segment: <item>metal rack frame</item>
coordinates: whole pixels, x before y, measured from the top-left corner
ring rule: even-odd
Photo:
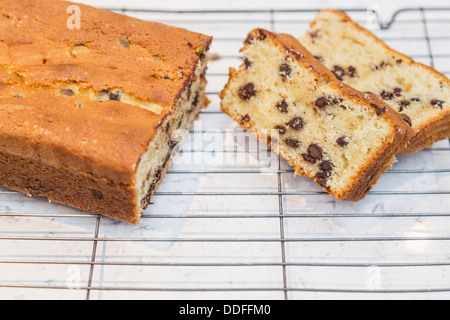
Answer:
[[[91,245],[90,259],[73,260],[60,258],[37,259],[31,256],[17,257],[0,256],[0,268],[13,268],[26,265],[36,269],[42,265],[81,266],[89,269],[87,279],[83,284],[74,289],[60,283],[47,284],[27,282],[27,276],[13,281],[0,277],[0,297],[2,290],[15,290],[42,289],[44,293],[48,290],[74,290],[82,293],[85,299],[93,299],[93,292],[120,292],[125,298],[129,292],[167,292],[175,294],[198,292],[197,293],[221,293],[258,292],[263,294],[273,292],[280,293],[279,299],[296,299],[295,293],[311,294],[315,297],[321,293],[336,294],[341,298],[355,293],[359,295],[386,294],[401,298],[413,294],[441,294],[450,298],[450,282],[445,282],[440,286],[385,288],[378,289],[368,288],[304,286],[292,280],[292,268],[336,268],[355,269],[375,267],[384,269],[395,268],[414,268],[421,267],[427,270],[438,267],[450,270],[450,259],[399,262],[373,261],[337,262],[333,260],[320,262],[310,261],[299,262],[289,259],[286,246],[297,243],[375,243],[428,242],[450,243],[450,233],[427,236],[400,236],[396,235],[374,236],[335,236],[319,235],[314,237],[288,236],[285,228],[287,220],[349,218],[356,219],[363,218],[386,219],[398,217],[450,219],[450,208],[443,208],[443,212],[410,212],[406,211],[378,212],[352,212],[286,213],[286,200],[293,196],[323,196],[324,192],[319,190],[287,191],[283,184],[286,174],[294,174],[293,170],[283,164],[279,157],[274,169],[265,174],[276,176],[276,184],[273,191],[242,191],[237,189],[230,191],[157,191],[156,198],[191,197],[278,197],[278,210],[268,213],[222,214],[218,215],[206,213],[196,214],[166,214],[153,211],[144,215],[142,219],[160,219],[169,224],[175,219],[201,219],[207,221],[211,219],[248,219],[256,221],[263,219],[272,219],[279,222],[279,235],[275,237],[236,237],[231,233],[222,237],[199,236],[191,237],[154,236],[148,231],[148,237],[101,236],[100,227],[104,218],[77,211],[58,213],[23,212],[12,210],[0,211],[0,218],[55,218],[76,219],[91,218],[94,225],[92,235],[74,236],[56,236],[52,234],[26,235],[0,231],[0,246],[9,243],[39,243],[44,245],[49,242],[79,243],[84,242]],[[97,257],[102,243],[200,243],[205,245],[217,243],[232,244],[272,243],[279,245],[279,261],[233,261],[217,262],[201,261],[197,262],[133,261],[99,261]],[[203,267],[217,269],[219,273],[224,268],[250,268],[271,267],[280,268],[281,278],[279,285],[269,286],[229,286],[219,282],[214,286],[197,286],[194,281],[187,286],[166,286],[162,283],[144,286],[95,284],[94,275],[96,268],[112,267],[163,268],[168,273],[177,268]],[[270,25],[275,32],[278,25],[292,21],[277,18],[277,14],[296,13],[301,21],[303,14],[312,14],[320,10],[251,10],[247,11],[231,10],[192,11],[109,8],[114,11],[126,14],[143,14],[176,15],[182,19],[175,19],[178,24],[193,22],[188,18],[194,15],[202,18],[195,23],[221,23],[226,25],[241,22],[243,13],[266,13],[269,17],[260,21]],[[411,12],[420,13],[420,19],[414,19],[409,22],[423,27],[425,37],[416,37],[417,41],[425,39],[427,47],[427,55],[411,56],[420,59],[429,59],[430,65],[435,66],[435,59],[450,59],[450,51],[443,54],[433,54],[432,41],[436,39],[450,41],[450,36],[435,36],[430,32],[429,23],[436,22],[426,16],[430,12],[450,12],[449,8],[410,8],[398,10],[389,22],[380,22],[380,29],[388,31],[397,24],[404,13]],[[173,168],[167,174],[182,176],[209,174],[220,175],[242,175],[259,173],[258,169],[232,169],[194,170]],[[392,197],[404,195],[417,196],[438,195],[450,200],[450,189],[430,191],[371,191],[369,195]],[[450,167],[437,167],[427,169],[392,169],[390,174],[429,174],[442,175],[450,173]],[[441,145],[421,152],[441,152],[447,154],[450,164],[450,147]],[[215,117],[221,114],[216,105],[200,114]],[[216,72],[209,72],[207,77],[227,77],[227,69]],[[215,42],[243,41],[241,39],[227,37],[216,37]],[[16,192],[0,189],[0,197],[13,197]],[[223,14],[226,20],[209,19],[210,14]],[[361,14],[368,10],[351,8],[344,11]],[[225,149],[223,153],[236,152],[252,153],[252,150],[234,150]],[[211,101],[219,92],[215,90],[208,90]],[[193,148],[184,152],[200,153],[205,150]],[[222,58],[240,58],[236,55],[221,55]],[[389,37],[390,41],[403,40],[399,37]],[[191,135],[203,133],[192,129]],[[450,18],[442,21],[450,26]],[[450,70],[443,70],[446,75],[450,75]],[[229,18],[238,13],[238,18]],[[174,21],[162,20],[168,23]]]

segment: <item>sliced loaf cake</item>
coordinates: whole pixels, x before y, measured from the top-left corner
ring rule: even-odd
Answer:
[[[319,60],[333,72],[337,78],[358,90],[376,95],[404,117],[413,127],[415,134],[401,154],[410,154],[431,146],[437,141],[450,137],[450,82],[447,77],[430,67],[416,62],[411,58],[392,49],[370,32],[356,23],[344,12],[332,10],[323,10],[315,18],[308,33],[299,39],[304,46]]]
[[[250,130],[262,141],[267,141],[275,151],[295,167],[296,174],[307,176],[315,180],[323,189],[337,198],[357,202],[363,198],[383,173],[389,169],[398,151],[404,148],[406,143],[413,133],[409,125],[400,115],[374,96],[356,91],[340,81],[316,59],[291,35],[277,34],[261,29],[256,29],[250,32],[241,51],[245,57],[240,70],[230,69],[230,79],[220,95],[222,110],[229,115],[245,129]]]
[[[180,143],[177,132],[188,130],[207,101],[205,93],[206,79],[205,75],[212,37],[169,26],[145,21],[79,4],[56,0],[3,0],[0,4],[0,185],[33,196],[45,197],[52,201],[134,224],[138,223],[170,166],[173,152]],[[67,7],[77,5],[83,14],[80,30],[67,29]]]

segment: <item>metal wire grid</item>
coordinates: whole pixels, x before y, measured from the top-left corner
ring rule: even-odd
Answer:
[[[257,162],[249,165],[175,164],[165,178],[141,224],[135,227],[38,199],[32,199],[7,189],[0,189],[0,298],[72,298],[76,299],[141,298],[221,299],[378,298],[450,298],[450,220],[450,149],[448,140],[412,156],[402,158],[360,205],[337,202],[305,178],[293,177],[293,170],[279,157],[265,169]],[[213,105],[201,112],[202,127],[194,126],[180,157],[201,157],[210,152],[207,145],[195,143],[196,137],[208,134],[208,130],[220,128],[219,133],[237,126],[220,111],[217,95],[227,80],[228,65],[240,65],[239,48],[246,33],[256,26],[301,35],[318,10],[198,11],[175,11],[122,9],[117,11],[145,19],[177,25],[216,36],[212,51],[221,58],[210,63],[208,93]],[[449,18],[450,8],[401,9],[376,32],[391,45],[450,75]],[[260,151],[241,145],[224,143],[223,156],[241,154],[251,157]],[[367,9],[346,9],[363,24]]]

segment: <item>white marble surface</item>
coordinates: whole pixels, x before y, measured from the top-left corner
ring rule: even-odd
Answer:
[[[0,299],[184,299],[284,299],[285,295],[291,299],[395,299],[450,298],[450,141],[440,142],[432,149],[399,159],[392,170],[383,177],[367,198],[357,204],[342,202],[322,193],[319,187],[308,179],[293,176],[292,168],[273,155],[256,159],[258,144],[249,136],[250,148],[245,148],[245,138],[236,143],[220,134],[228,129],[237,129],[236,124],[220,111],[217,95],[227,80],[228,67],[240,64],[238,51],[247,31],[258,26],[299,35],[305,31],[314,13],[285,12],[269,13],[224,13],[194,14],[129,12],[133,16],[167,23],[214,35],[215,39],[212,51],[222,58],[210,63],[208,91],[212,103],[195,124],[175,164],[166,176],[141,224],[132,226],[0,188]],[[117,8],[127,7],[161,9],[270,9],[335,7],[335,1],[223,1],[151,1],[82,1],[100,7]],[[374,31],[392,46],[427,64],[431,63],[421,11],[402,13],[389,31]],[[434,65],[441,71],[450,74],[450,21],[448,12],[425,12]],[[378,1],[384,19],[389,19],[396,8],[403,7],[404,2]],[[348,0],[339,2],[339,8],[366,7],[374,2]],[[447,2],[410,0],[408,6],[446,6]],[[363,23],[367,16],[363,11],[351,15]]]

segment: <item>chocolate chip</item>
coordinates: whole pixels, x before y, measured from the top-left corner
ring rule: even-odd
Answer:
[[[252,62],[246,57],[244,58],[244,62],[246,69],[248,69],[252,66]]]
[[[324,61],[323,57],[319,56],[314,56],[314,58],[323,63]]]
[[[253,83],[249,83],[245,85],[241,87],[240,87],[238,92],[239,96],[242,100],[248,101],[253,97],[256,95],[255,86]]]
[[[261,41],[265,40],[267,37],[267,36],[263,30],[259,29],[258,31],[259,35],[255,37],[255,35],[253,34],[249,34],[246,39],[245,42],[247,45],[250,45],[255,39]]]
[[[412,128],[412,122],[411,118],[407,115],[403,113],[401,115],[405,122],[407,122]]]
[[[283,113],[287,113],[288,111],[288,106],[286,101],[284,100],[282,101],[277,103],[276,107],[277,107],[279,111]]]
[[[334,166],[333,165],[330,161],[326,161],[322,162],[319,166],[319,168],[323,171],[332,171]]]
[[[377,115],[380,116],[387,111],[387,106],[381,106],[383,107],[378,107],[376,110]]]
[[[440,100],[435,99],[431,100],[431,105],[433,106],[437,106],[442,109],[443,107],[443,105],[445,102],[441,100]]]
[[[285,138],[285,143],[289,146],[293,148],[298,148],[302,145],[301,144],[298,140],[287,138],[286,140]]]
[[[408,101],[404,100],[400,102],[400,104],[402,107],[406,107],[410,105],[411,103]]]
[[[338,98],[336,97],[328,101],[334,105],[339,104],[343,102],[343,99],[342,98]]]
[[[420,102],[420,98],[415,97],[410,99],[413,101],[416,102]]]
[[[109,92],[109,96],[110,100],[119,101],[120,101],[120,94],[118,93]]]
[[[385,91],[383,90],[380,95],[381,98],[385,100],[392,100],[394,97],[394,93]]]
[[[288,125],[295,130],[298,130],[296,131],[303,129],[304,125],[303,119],[299,117],[296,117],[286,124]]]
[[[254,39],[254,38],[253,34],[249,34],[246,39],[245,42],[245,44],[250,45],[251,43]]]
[[[126,49],[130,49],[130,42],[128,38],[124,35],[122,35],[119,39],[120,44]]]
[[[399,111],[401,112],[403,111],[405,107],[409,106],[411,103],[408,101],[404,100],[399,103],[400,104],[400,108]]]
[[[315,164],[317,160],[318,159],[316,159],[310,155],[308,154],[302,154],[303,159],[308,162]]]
[[[344,76],[346,75],[345,71],[342,67],[335,65],[333,68],[332,72],[336,77],[337,79],[342,81]]]
[[[323,151],[319,145],[315,144],[311,144],[308,148],[308,154],[312,157],[317,160],[321,160],[323,156]]]
[[[251,120],[249,115],[247,113],[245,116],[241,116],[241,123],[247,123]]]
[[[93,197],[98,200],[102,200],[104,198],[103,194],[100,191],[93,189],[91,191]]]
[[[200,50],[194,53],[199,57],[200,61],[201,60],[205,59],[206,55],[204,51],[202,50]]]
[[[321,171],[323,172],[318,172],[316,175],[317,182],[324,188],[327,188],[327,181],[329,177],[327,172],[325,172]]]
[[[400,88],[394,88],[393,90],[393,94],[398,97],[402,95],[400,94],[404,91]]]
[[[315,105],[316,106],[320,108],[322,108],[326,106],[327,104],[328,106],[328,98],[326,97],[321,97],[316,100]]]
[[[380,64],[380,68],[383,69],[387,66],[391,65],[387,62],[385,61],[384,61]]]
[[[276,126],[275,128],[278,132],[280,135],[284,135],[286,132],[286,128],[280,125]]]
[[[291,75],[292,70],[290,66],[287,64],[285,63],[281,65],[279,69],[279,72],[282,77],[284,81]]]
[[[404,61],[401,59],[400,59],[396,60],[397,65],[398,64],[400,64]]]
[[[350,141],[349,137],[345,136],[341,136],[343,137],[338,138],[336,141],[339,146],[344,147],[348,145],[349,143],[349,139]]]
[[[62,94],[71,97],[69,96],[74,96],[75,94],[73,90],[69,89],[64,89],[60,90],[61,95]]]
[[[258,30],[259,34],[259,37],[256,39],[261,41],[266,40],[267,36],[263,30],[261,29]]]
[[[356,68],[352,66],[349,66],[348,71],[349,76],[353,78],[355,76],[356,72]]]

